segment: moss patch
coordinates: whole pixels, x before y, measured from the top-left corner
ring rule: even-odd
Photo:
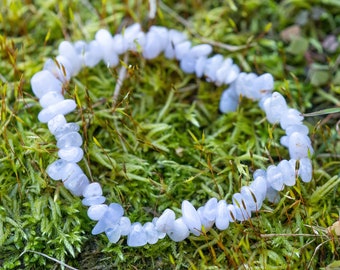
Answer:
[[[233,224],[225,231],[212,230],[202,237],[192,237],[181,243],[173,243],[167,238],[154,245],[140,248],[128,248],[123,238],[118,244],[110,244],[104,235],[93,237],[90,232],[95,223],[89,220],[79,198],[72,196],[61,184],[50,179],[44,169],[57,158],[54,138],[37,118],[40,107],[30,88],[29,81],[33,74],[40,70],[47,58],[56,56],[58,44],[63,40],[92,40],[97,29],[104,27],[115,33],[137,20],[146,29],[153,23],[186,32],[194,43],[210,42],[214,44],[214,52],[231,57],[245,72],[272,73],[276,80],[275,89],[285,95],[290,106],[306,113],[339,106],[340,87],[338,83],[339,47],[333,52],[322,45],[327,36],[334,35],[339,43],[340,5],[335,1],[259,1],[255,0],[239,1],[168,1],[159,4],[155,21],[148,20],[148,5],[147,1],[67,1],[4,1],[1,8],[0,27],[0,265],[3,269],[50,269],[67,268],[65,264],[80,269],[239,269],[290,269],[305,268],[318,269],[339,260],[339,245],[337,237],[325,230],[339,219],[339,113],[306,117],[315,150],[313,181],[308,184],[300,183],[281,192],[281,201],[275,205],[266,202],[261,211],[247,222]],[[175,61],[170,61],[161,56],[151,61],[146,61],[138,54],[130,54],[126,62],[121,63],[129,68],[116,104],[112,100],[120,66],[111,70],[101,64],[94,69],[84,69],[68,86],[67,95],[77,99],[79,110],[66,118],[81,124],[84,141],[85,158],[80,164],[93,181],[100,181],[109,202],[121,202],[132,221],[146,222],[169,207],[179,212],[181,200],[189,199],[197,208],[213,196],[230,200],[230,196],[251,180],[252,172],[258,168],[265,168],[272,162],[287,157],[287,151],[278,144],[283,130],[264,121],[264,114],[253,101],[242,100],[237,112],[223,115],[218,112],[218,102],[223,89],[183,73]],[[282,33],[294,25],[299,32],[299,39],[282,38]]]

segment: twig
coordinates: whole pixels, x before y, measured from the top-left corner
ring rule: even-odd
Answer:
[[[192,30],[192,26],[189,21],[185,20],[184,18],[180,16],[168,6],[161,1],[159,1],[159,6],[171,16],[175,18],[175,19],[186,27],[190,33],[201,41],[205,43],[207,43],[215,47],[217,47],[230,51],[236,51],[251,47],[253,46],[252,44],[248,44],[240,46],[237,46],[223,43],[211,40],[201,36],[198,34],[193,32]]]
[[[281,237],[279,236],[284,237],[296,237],[300,236],[311,237],[316,237],[327,238],[327,236],[325,235],[309,234],[261,234],[259,235],[263,238],[266,238]]]
[[[113,99],[112,97],[113,101],[112,107],[114,108],[116,106],[119,96],[122,85],[125,78],[128,64],[128,57],[129,57],[128,53],[125,53],[124,57],[123,62],[119,71],[117,82],[114,90]],[[122,138],[122,134],[119,132],[119,128],[117,123],[117,119],[115,117],[114,121],[114,125],[119,136],[118,135],[121,144],[125,152],[127,152],[127,149]]]
[[[43,253],[35,251],[29,250],[25,250],[27,251],[23,251],[19,256],[19,258],[25,254],[25,253],[29,252],[40,255],[53,261],[60,264],[60,265],[68,268],[72,270],[80,270],[78,269],[73,267],[66,264],[61,261],[58,260]]]
[[[126,68],[128,60],[128,53],[125,53],[122,66],[121,67],[119,71],[117,82],[114,90],[113,99],[113,106],[114,108],[116,104],[118,99],[121,87],[126,76],[126,74],[127,68]]]
[[[330,239],[327,240],[321,243],[316,247],[310,260],[308,264],[307,269],[310,269],[311,264],[314,257],[315,257],[316,253],[321,247],[321,246],[330,241],[332,240]]]
[[[211,40],[201,36],[197,35],[196,35],[201,41],[209,44],[215,47],[218,47],[232,52],[240,50],[251,47],[254,45],[252,44],[248,44],[239,46],[231,45],[215,41]]]
[[[149,15],[148,13],[149,19],[154,19],[156,14],[157,8],[157,1],[155,0],[149,0]]]
[[[182,17],[180,16],[168,6],[161,1],[159,1],[159,6],[171,16],[175,18],[175,19],[186,27],[187,27],[189,31],[192,27],[192,25],[186,20]]]

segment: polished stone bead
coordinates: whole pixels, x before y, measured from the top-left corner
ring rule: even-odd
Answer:
[[[81,146],[83,141],[81,135],[77,132],[69,132],[62,136],[57,140],[57,147],[61,149],[63,148],[70,147],[77,147]]]
[[[222,113],[226,113],[236,111],[237,107],[239,103],[239,98],[236,93],[233,87],[230,87],[224,91],[221,96],[219,105],[219,109]]]
[[[127,242],[128,246],[133,247],[138,247],[143,246],[147,244],[147,236],[145,231],[144,230],[142,225],[138,222],[131,224],[131,230],[129,234],[128,235]]]
[[[312,179],[312,164],[310,159],[308,158],[301,158],[299,162],[299,168],[298,173],[302,181],[307,183],[311,181]]]
[[[103,215],[99,220],[95,226],[92,231],[92,234],[95,235],[99,234],[105,231],[106,229],[111,227],[119,222],[124,213],[124,211],[121,205],[116,203],[111,203]]]
[[[254,173],[254,178],[255,180],[251,183],[250,187],[254,194],[257,202],[261,202],[262,203],[266,196],[268,185],[266,178],[266,174],[265,173],[262,177],[260,173]]]
[[[174,221],[174,223],[172,229],[167,232],[169,238],[176,242],[178,242],[182,241],[188,237],[190,233],[188,228],[186,224],[183,219],[184,218],[179,218]]]
[[[103,214],[104,214],[108,207],[106,204],[98,204],[96,205],[91,205],[88,210],[87,213],[88,217],[92,220],[98,221],[98,220],[102,218]]]
[[[58,114],[50,120],[48,122],[48,127],[50,132],[54,135],[54,134],[60,127],[64,126],[67,122],[63,114]]]
[[[141,25],[138,23],[136,23],[131,25],[124,30],[122,34],[123,52],[128,51],[126,50],[136,51],[138,46],[142,46],[141,45],[144,41],[143,42],[143,37],[145,40],[145,32],[144,34],[141,30]]]
[[[119,224],[112,224],[111,226],[105,229],[105,233],[108,238],[108,240],[112,243],[117,243],[119,240],[121,236],[121,230]]]
[[[261,75],[254,79],[254,82],[252,92],[249,97],[247,95],[247,97],[255,100],[259,100],[260,99],[266,95],[271,93],[274,88],[274,79],[272,75],[268,73],[265,73]]]
[[[82,149],[83,148],[77,147],[65,147],[67,148],[63,148],[58,151],[58,156],[62,159],[68,162],[76,163],[80,161],[83,157],[84,153]]]
[[[149,31],[145,36],[145,42],[143,45],[143,57],[146,59],[152,59],[156,57],[163,51],[164,51],[167,45],[168,39],[168,31],[165,27],[152,26]]]
[[[68,162],[64,160],[60,159],[58,159],[52,163],[47,167],[46,171],[50,178],[51,178],[54,180],[61,180],[63,175],[63,170],[66,165]]]
[[[64,100],[64,96],[61,93],[52,91],[50,92],[48,92],[41,97],[39,101],[40,105],[44,108],[46,108],[52,105],[54,105]]]
[[[161,49],[161,51],[164,51],[166,48],[168,44],[169,38],[169,31],[166,27],[158,26],[153,25],[153,26],[150,27],[149,32],[153,32],[157,34],[158,38],[159,37],[157,42],[160,43]]]
[[[243,186],[241,189],[241,192],[240,192],[243,197],[246,204],[248,208],[252,211],[257,211],[259,209],[256,203],[255,199],[255,195],[251,189],[251,188],[247,186]]]
[[[63,181],[65,188],[67,188],[73,195],[77,196],[81,196],[83,192],[84,189],[89,185],[89,181],[86,175],[84,174],[77,174],[75,173],[71,175],[68,178]],[[99,204],[102,203],[101,201]]]
[[[47,70],[43,70],[34,74],[32,78],[31,79],[31,84],[32,90],[36,97],[41,98],[47,93],[50,92],[56,92],[60,94],[62,93],[62,89],[63,85],[61,81],[56,78],[52,73]]]
[[[83,170],[80,168],[78,164],[69,162],[66,162],[64,167],[62,168],[61,173],[61,179],[64,181],[70,178],[74,177],[78,175],[83,174]]]
[[[196,60],[195,65],[195,71],[196,77],[201,78],[203,75],[205,67],[207,61],[207,57],[200,57]]]
[[[175,58],[176,55],[175,50],[176,45],[185,41],[186,39],[186,38],[185,34],[176,30],[170,29],[168,33],[168,43],[165,49],[164,54],[166,58],[171,59]],[[189,47],[190,49],[190,46]]]
[[[128,50],[127,49],[124,45],[124,42],[122,34],[115,34],[112,39],[113,39],[114,47],[114,49],[115,53],[119,55],[124,53]]]
[[[56,116],[60,114],[65,115],[71,112],[76,109],[76,104],[74,100],[68,99],[64,100],[63,100],[55,104],[45,108],[38,114],[38,118],[40,122],[45,123],[46,123]]]
[[[58,50],[60,55],[64,56],[65,57],[69,60],[72,65],[72,76],[78,74],[82,66],[81,59],[77,53],[77,52],[74,45],[71,42],[67,41],[62,41],[59,45]]]
[[[147,241],[149,244],[153,244],[157,243],[158,239],[158,231],[156,229],[155,225],[151,222],[146,222],[143,226],[143,230],[145,231],[147,239]]]
[[[289,137],[292,133],[297,132],[304,135],[308,135],[309,131],[308,127],[302,124],[296,124],[292,125],[289,125],[286,129],[286,133]]]
[[[86,206],[88,206],[100,204],[104,203],[106,199],[104,196],[94,196],[90,197],[86,197],[82,200],[82,204]]]
[[[97,182],[93,182],[88,186],[87,187],[84,191],[83,195],[84,197],[88,197],[101,196],[103,194],[101,185]]]
[[[97,65],[103,57],[103,54],[101,50],[100,44],[95,40],[92,40],[87,46],[83,56],[83,61],[85,66],[89,67],[93,67]]]
[[[65,123],[64,125],[57,127],[53,134],[54,134],[55,138],[58,140],[63,136],[68,133],[73,132],[78,132],[80,128],[78,124],[72,122],[70,123]]]
[[[208,220],[206,216],[204,214],[204,206],[202,206],[198,208],[197,211],[200,218],[201,223],[202,227],[202,230],[207,231],[211,229],[214,224],[215,220]]]
[[[131,222],[129,218],[124,216],[122,216],[119,221],[119,225],[121,229],[121,235],[125,236],[129,234],[131,230]]]
[[[178,61],[182,60],[183,57],[187,55],[191,47],[191,42],[189,41],[184,41],[175,45],[175,56]]]
[[[215,224],[216,226],[219,230],[224,230],[228,228],[229,224],[229,218],[227,204],[225,200],[221,200],[218,202],[217,209]]]
[[[211,45],[209,44],[198,44],[200,45],[193,46],[190,50],[189,54],[196,58],[204,56],[208,56],[212,51],[213,49]]]
[[[232,71],[233,62],[231,58],[227,58],[227,60],[226,58],[218,69],[217,68],[216,75],[216,83],[217,85],[228,84],[234,80],[235,79],[236,79],[239,72],[235,74]],[[232,78],[233,76],[233,79],[226,79],[231,75]],[[227,81],[229,82],[226,82]]]
[[[166,209],[158,219],[156,223],[156,229],[161,232],[166,233],[171,229],[175,220],[175,215],[174,211],[170,209]]]
[[[294,109],[288,109],[288,110],[286,113],[282,114],[282,116],[280,120],[280,124],[282,128],[282,129],[286,130],[289,126],[296,125],[302,125],[302,122],[304,118],[300,112],[298,110]]]
[[[267,189],[266,198],[269,202],[274,203],[278,203],[280,199],[280,196],[278,191],[274,189],[270,186],[268,186]]]
[[[196,63],[197,58],[193,57],[192,55],[188,54],[181,59],[180,63],[180,67],[183,71],[185,73],[189,74],[194,73],[195,69]]]
[[[101,49],[103,60],[107,66],[112,67],[118,65],[119,61],[118,55],[115,51],[114,47],[114,43],[113,39],[111,35],[108,31],[104,29],[100,29],[95,35],[95,39],[98,43]]]
[[[192,204],[189,201],[185,200],[182,203],[182,215],[184,223],[186,224],[191,233],[192,233],[197,236],[199,236],[201,233],[201,225],[200,218],[196,210]]]
[[[163,239],[166,235],[166,233],[158,230],[157,227],[157,225],[156,224],[159,218],[158,217],[154,217],[152,220],[152,222],[154,225],[158,233],[158,239]]]
[[[216,83],[217,81],[217,72],[221,67],[223,64],[224,59],[222,55],[218,54],[217,54],[213,56],[207,59],[207,60],[204,72],[205,77],[208,82],[212,82]]]
[[[293,132],[289,137],[289,146],[288,151],[289,149],[290,158],[293,159],[297,160],[308,157],[308,154],[313,154],[313,149],[311,145],[311,142],[308,136],[297,132]]]
[[[241,193],[235,193],[232,197],[233,204],[235,207],[237,213],[236,215],[236,219],[240,221],[243,221],[249,219],[251,216],[251,210],[249,206],[248,208],[247,202]]]
[[[282,136],[280,139],[280,144],[285,147],[288,148],[289,146],[289,136]]]
[[[284,180],[283,175],[281,171],[278,167],[274,165],[270,165],[267,169],[267,180],[271,187],[278,191],[279,191],[283,190],[284,186]]]
[[[269,123],[275,123],[280,122],[280,120],[283,116],[287,114],[288,108],[286,101],[283,96],[279,93],[278,92],[274,92],[271,97],[266,99],[263,104],[267,119]]]
[[[208,220],[213,221],[216,219],[217,210],[216,210],[218,202],[216,198],[211,198],[211,200],[210,198],[204,206],[203,211],[204,216],[208,219]]]
[[[257,77],[258,77],[256,74],[252,73],[248,73],[241,72],[238,76],[234,83],[235,90],[239,97],[240,96],[246,96],[244,97],[252,96],[254,83]]]
[[[283,183],[288,186],[294,186],[296,182],[296,176],[295,167],[295,163],[293,168],[290,162],[286,160],[281,160],[277,167],[279,169],[283,176]]]
[[[229,222],[234,222],[236,221],[236,217],[237,215],[235,206],[232,204],[228,204],[227,207],[227,211]]]
[[[47,70],[51,72],[54,76],[60,80],[61,82],[66,83],[69,81],[72,76],[74,72],[74,68],[72,64],[69,59],[64,56],[60,55],[59,55],[54,59],[48,59],[45,63],[43,69],[43,70]]]

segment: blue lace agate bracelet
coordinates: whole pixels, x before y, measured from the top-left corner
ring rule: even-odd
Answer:
[[[313,154],[308,128],[302,123],[303,117],[299,111],[288,107],[284,98],[279,92],[273,92],[274,84],[272,75],[267,73],[260,76],[253,73],[243,73],[231,58],[225,58],[220,54],[209,56],[212,52],[212,47],[207,44],[193,46],[182,32],[153,25],[147,33],[142,32],[140,24],[135,24],[128,27],[121,33],[113,36],[106,30],[99,30],[91,42],[78,41],[74,43],[63,41],[59,46],[59,54],[54,60],[50,59],[45,63],[43,70],[36,73],[31,80],[32,91],[39,100],[42,109],[38,116],[39,121],[48,124],[49,131],[56,137],[59,159],[47,166],[47,174],[54,180],[62,180],[65,186],[72,194],[83,197],[82,204],[89,207],[87,212],[90,219],[97,222],[91,233],[96,235],[104,232],[111,243],[117,243],[122,236],[127,236],[127,245],[135,247],[155,243],[167,235],[174,241],[184,241],[191,233],[197,236],[202,235],[202,228],[206,231],[215,226],[220,230],[226,230],[231,222],[248,220],[252,212],[259,211],[264,200],[274,201],[278,194],[285,186],[294,186],[298,176],[304,183],[312,180],[312,165],[309,156]],[[137,222],[131,223],[130,219],[124,215],[124,208],[118,203],[105,204],[106,199],[103,194],[101,185],[97,182],[91,183],[77,163],[83,159],[82,139],[78,124],[66,121],[65,115],[76,109],[76,101],[63,97],[63,86],[84,67],[93,67],[103,60],[110,68],[119,64],[119,56],[127,51],[140,52],[145,59],[153,59],[163,52],[166,58],[177,60],[185,73],[195,73],[198,78],[204,77],[207,81],[220,85],[230,85],[222,94],[220,102],[220,110],[225,113],[236,110],[240,95],[259,102],[260,108],[264,111],[269,122],[279,124],[286,134],[279,142],[289,150],[290,159],[281,161],[276,165],[271,165],[265,170],[259,169],[254,172],[253,180],[249,186],[243,186],[240,191],[232,196],[232,203],[214,198],[209,199],[206,204],[197,209],[187,200],[182,202],[182,216],[177,218],[173,210],[167,209],[158,217],[144,224]],[[295,168],[298,161],[298,169]]]

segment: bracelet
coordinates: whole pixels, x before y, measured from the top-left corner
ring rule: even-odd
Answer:
[[[313,152],[307,126],[303,124],[303,116],[299,111],[288,107],[285,99],[279,92],[273,92],[274,82],[272,75],[268,73],[259,76],[253,73],[245,73],[229,58],[225,58],[220,54],[209,56],[212,52],[212,45],[204,44],[193,46],[183,33],[175,30],[153,25],[147,33],[142,32],[140,24],[132,24],[121,33],[113,36],[106,30],[102,29],[97,32],[94,40],[90,42],[78,41],[74,43],[64,41],[59,44],[59,55],[54,59],[47,60],[42,71],[37,72],[31,79],[31,87],[42,108],[38,116],[40,122],[47,123],[49,131],[55,136],[59,159],[48,166],[46,172],[52,180],[61,180],[66,188],[75,196],[83,196],[82,204],[89,207],[87,213],[89,218],[97,222],[91,233],[95,235],[104,232],[111,243],[117,243],[122,236],[127,236],[127,245],[134,247],[155,243],[167,235],[174,241],[184,241],[191,233],[197,236],[215,226],[220,230],[228,229],[229,223],[250,219],[252,212],[258,211],[266,198],[273,203],[276,199],[279,191],[283,190],[284,186],[294,186],[298,177],[304,182],[310,182],[312,178],[312,164],[310,158]],[[173,210],[167,209],[159,216],[144,224],[137,222],[132,223],[124,213],[123,207],[117,203],[105,204],[106,199],[103,194],[101,185],[97,182],[91,182],[77,163],[83,158],[82,137],[79,132],[79,124],[66,121],[65,115],[75,110],[77,106],[75,100],[63,98],[63,86],[84,67],[92,68],[102,61],[110,67],[116,67],[119,62],[119,56],[127,51],[138,52],[146,59],[153,59],[163,52],[166,59],[177,59],[183,72],[190,74],[195,73],[198,78],[204,77],[207,81],[220,85],[229,85],[221,97],[219,109],[224,113],[236,110],[241,96],[257,101],[264,112],[269,123],[279,124],[286,134],[279,142],[288,149],[290,159],[281,161],[276,165],[271,165],[265,170],[259,169],[254,172],[251,184],[241,188],[240,192],[233,195],[231,203],[215,198],[209,199],[205,205],[197,209],[186,199],[181,204],[182,216],[177,218]]]

